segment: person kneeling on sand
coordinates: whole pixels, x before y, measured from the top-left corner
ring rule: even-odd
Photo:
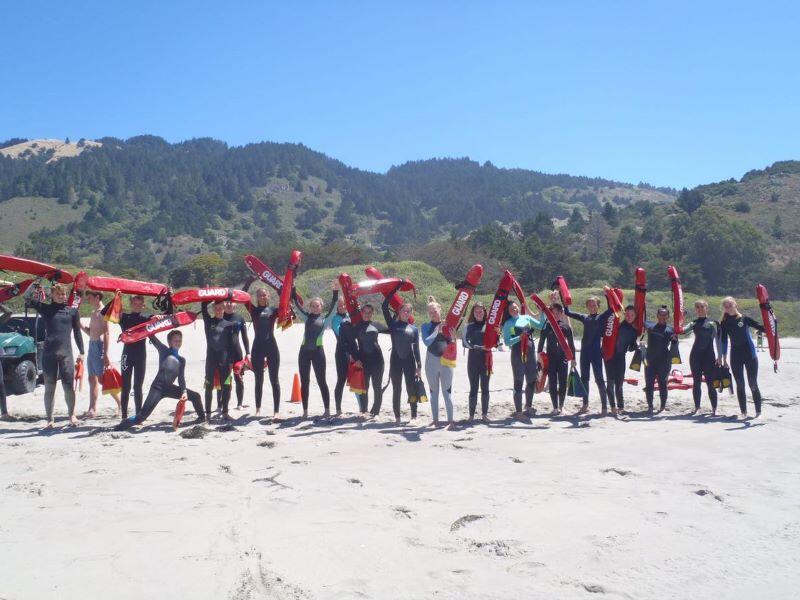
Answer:
[[[182,344],[182,332],[174,330],[167,335],[168,346],[163,344],[155,335],[149,338],[158,351],[159,355],[159,370],[154,379],[140,413],[124,419],[116,429],[121,430],[143,422],[153,411],[161,400],[165,397],[191,402],[197,414],[197,422],[205,421],[207,416],[203,408],[200,394],[195,391],[186,389],[185,376],[185,358],[178,354]],[[177,378],[178,386],[174,383]]]

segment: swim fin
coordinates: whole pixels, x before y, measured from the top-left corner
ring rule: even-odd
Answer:
[[[634,371],[638,372],[641,370],[642,356],[642,352],[641,348],[637,348],[634,352],[629,368]]]
[[[681,357],[679,351],[679,344],[677,340],[673,340],[670,344],[670,350],[671,364],[675,365],[682,363]]]

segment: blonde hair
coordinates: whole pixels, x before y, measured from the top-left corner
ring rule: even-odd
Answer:
[[[694,303],[694,307],[701,306],[707,309],[709,308],[709,306],[708,302],[704,299],[697,299]]]
[[[742,315],[741,314],[738,309],[738,304],[735,298],[728,296],[722,300],[723,311],[726,317],[728,313],[724,310],[724,305],[727,303],[731,304],[735,312],[737,317]]]
[[[427,305],[429,309],[432,308],[439,310],[441,313],[441,307],[440,303],[436,300],[434,296],[430,295],[428,297],[428,301]]]
[[[586,305],[588,305],[589,302],[593,301],[599,305],[600,301],[599,297],[594,295],[589,297],[588,297],[586,301]]]
[[[51,295],[55,293],[56,291],[61,292],[62,292],[66,295],[69,295],[69,286],[65,284],[61,283],[56,283],[52,285],[51,291]]]

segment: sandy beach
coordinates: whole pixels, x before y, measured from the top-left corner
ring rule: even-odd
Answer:
[[[55,396],[59,429],[42,435],[43,391],[9,398],[10,410],[22,420],[0,425],[0,599],[177,598],[461,598],[787,598],[796,596],[800,574],[800,340],[787,338],[779,375],[773,373],[767,352],[760,353],[760,385],[765,401],[762,419],[738,422],[736,396],[721,395],[721,417],[710,419],[707,397],[700,416],[691,416],[691,391],[671,391],[667,412],[656,419],[633,414],[630,419],[537,416],[528,423],[510,422],[512,381],[508,353],[496,355],[489,424],[461,425],[454,431],[431,429],[429,404],[414,425],[395,426],[389,398],[378,421],[360,424],[353,395],[346,392],[342,420],[299,420],[300,406],[288,403],[302,328],[279,333],[284,422],[254,416],[253,373],[246,373],[245,410],[236,412],[232,428],[213,423],[205,437],[189,440],[171,431],[172,400],[164,400],[144,427],[132,432],[114,432],[113,400],[102,396],[100,417],[67,429],[61,389]],[[188,386],[201,392],[204,349],[202,325],[184,327]],[[459,420],[467,417],[466,357],[460,352],[453,393]],[[626,409],[640,412],[646,407],[641,387],[626,386]],[[329,385],[335,382],[332,333],[326,333]],[[541,415],[550,411],[549,395],[538,393],[533,402]],[[311,384],[311,415],[323,412],[318,388]],[[145,392],[157,368],[155,352],[150,348]],[[78,394],[78,413],[88,408],[88,387]],[[265,388],[265,413],[272,414],[268,384]],[[593,388],[591,408],[597,413],[600,403]],[[121,345],[115,344],[111,355],[117,364]],[[690,341],[680,343],[686,360]],[[567,399],[572,413],[580,401]]]

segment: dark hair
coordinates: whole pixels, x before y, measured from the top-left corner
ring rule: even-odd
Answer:
[[[635,311],[636,309],[634,305],[633,305],[630,304],[625,307],[625,311],[631,310]]]
[[[144,296],[141,294],[136,294],[131,297],[131,300],[135,300],[138,299],[144,301]]]
[[[516,304],[520,309],[521,312],[521,307],[517,301],[513,300],[509,300],[506,305],[503,315],[503,322],[504,322],[511,317],[510,312],[510,307],[512,304]]]
[[[663,313],[669,314],[670,311],[666,305],[663,305],[659,307],[656,312],[657,315]]]
[[[550,309],[553,310],[558,310],[563,312],[563,306],[559,303],[555,303],[555,302],[550,305]]]
[[[368,308],[374,311],[374,309],[373,305],[369,303],[366,303],[360,307],[361,312],[362,311]]]
[[[167,337],[167,341],[170,342],[176,337],[181,337],[182,339],[182,332],[179,330],[173,330],[168,333]]]
[[[220,299],[212,301],[214,306],[215,306],[224,304],[227,300],[228,299]]]
[[[101,300],[104,298],[103,293],[99,291],[89,290],[88,289],[87,294],[91,295]]]
[[[484,310],[484,317],[483,321],[487,320],[486,319],[486,308],[482,302],[475,302],[472,307],[468,319],[468,323],[471,323],[475,322],[475,309],[479,307]]]

